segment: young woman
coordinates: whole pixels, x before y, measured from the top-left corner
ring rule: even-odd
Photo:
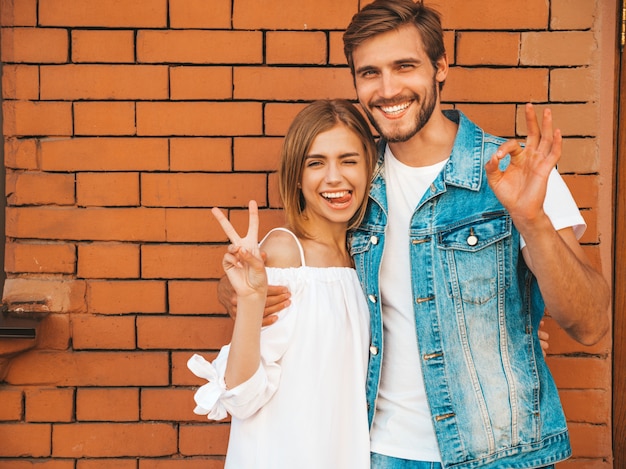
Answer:
[[[283,147],[279,172],[280,191],[287,220],[287,227],[273,229],[258,246],[258,215],[255,201],[249,204],[249,231],[242,239],[218,208],[212,211],[232,243],[223,261],[224,269],[237,295],[237,313],[231,343],[223,348],[212,364],[195,354],[187,363],[195,374],[208,380],[195,394],[196,413],[207,414],[209,419],[222,419],[231,414],[232,422],[225,468],[261,469],[322,468],[369,468],[369,438],[365,394],[365,384],[369,338],[369,313],[347,246],[346,232],[360,223],[365,211],[376,151],[368,124],[352,104],[345,100],[316,101],[300,112],[288,130]],[[291,305],[280,313],[277,323],[263,329],[261,325],[268,284],[286,285],[291,293]],[[266,252],[265,269],[259,250]]]

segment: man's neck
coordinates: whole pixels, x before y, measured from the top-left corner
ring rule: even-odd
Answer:
[[[415,135],[410,139],[404,142],[388,143],[393,154],[399,161],[408,166],[419,167],[433,165],[450,157],[454,143],[458,127],[456,123],[447,118],[440,110],[435,110],[427,124]]]

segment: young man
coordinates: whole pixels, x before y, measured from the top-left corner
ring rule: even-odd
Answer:
[[[351,253],[370,307],[371,339],[367,389],[373,469],[487,468],[492,469],[549,467],[571,455],[568,432],[556,388],[542,355],[536,331],[545,309],[575,339],[587,345],[597,342],[608,330],[609,289],[603,278],[590,264],[577,240],[586,226],[565,184],[554,168],[561,151],[560,131],[553,132],[550,111],[544,112],[541,132],[532,107],[527,105],[528,138],[525,147],[486,134],[459,112],[441,110],[440,92],[449,71],[440,19],[435,11],[411,0],[376,0],[354,16],[344,35],[344,48],[362,108],[381,136],[379,162],[372,184],[369,207],[363,222],[351,237]],[[284,293],[269,300],[268,314],[282,308]],[[231,293],[222,292],[221,302],[230,303]]]
[[[352,235],[351,250],[361,282],[370,304],[372,338],[367,389],[370,419],[373,468],[423,468],[439,462],[445,467],[470,468],[544,467],[570,456],[570,449],[566,424],[555,386],[541,354],[536,331],[545,308],[573,338],[588,345],[598,341],[608,329],[609,286],[591,266],[577,240],[585,225],[571,196],[554,167],[561,153],[561,135],[552,131],[550,112],[544,113],[542,135],[531,106],[526,107],[529,134],[526,147],[487,135],[458,111],[442,112],[439,94],[449,71],[439,16],[434,10],[410,0],[376,0],[354,16],[344,35],[344,48],[361,106],[381,136],[379,166],[371,187],[369,209],[360,228]]]

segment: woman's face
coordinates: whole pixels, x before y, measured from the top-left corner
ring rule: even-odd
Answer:
[[[362,201],[367,196],[366,192],[368,187],[366,157],[364,146],[359,136],[342,124],[338,124],[330,130],[320,133],[315,139],[305,159],[301,183],[301,188],[305,203],[304,214],[311,223],[324,222],[337,223],[347,225],[359,208]]]

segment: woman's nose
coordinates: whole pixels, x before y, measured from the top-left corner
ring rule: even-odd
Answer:
[[[325,181],[328,183],[336,182],[340,180],[341,178],[341,172],[339,166],[335,164],[328,164],[325,176]]]

